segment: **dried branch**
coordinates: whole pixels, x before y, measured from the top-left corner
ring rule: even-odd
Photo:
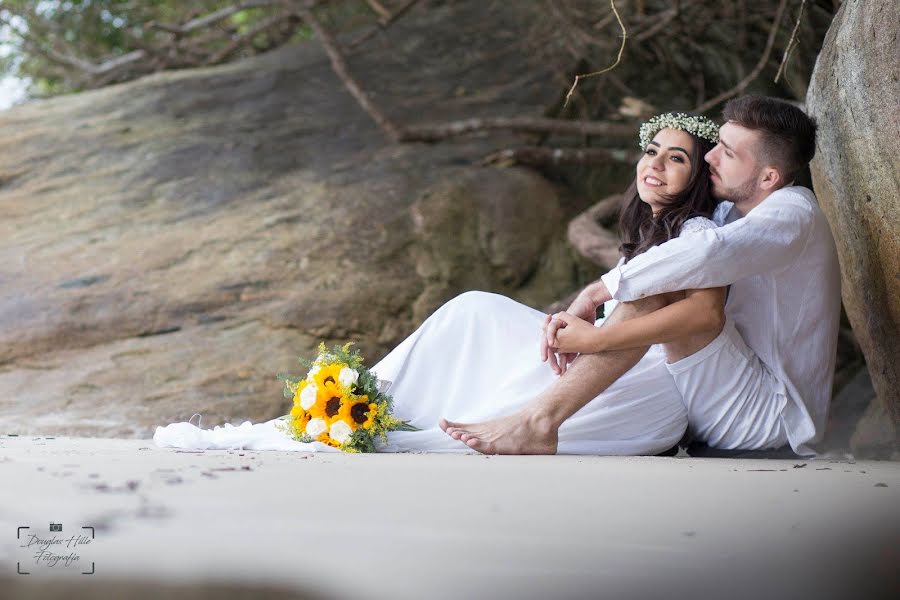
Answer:
[[[420,1],[418,0],[407,0],[407,2],[386,18],[378,20],[378,25],[373,27],[349,44],[349,48],[353,49],[369,39],[377,33],[384,30],[408,11],[412,7]]]
[[[418,0],[409,0],[403,5],[402,5],[391,14],[389,18],[381,22],[382,26],[386,27],[387,26],[402,16],[410,9],[420,1]]]
[[[637,33],[632,35],[633,40],[639,43],[655,35],[668,25],[671,21],[683,14],[698,3],[698,0],[688,0],[682,3],[677,3],[671,8],[661,13],[658,21]]]
[[[58,64],[74,68],[91,75],[103,75],[117,69],[145,58],[148,54],[143,50],[137,50],[115,58],[96,64],[86,61],[75,56],[69,55],[51,48],[42,46],[27,38],[21,38],[23,42],[31,49],[44,56],[48,59]]]
[[[514,149],[508,149],[493,153],[482,160],[481,165],[494,165],[511,166],[516,164],[535,166],[587,165],[586,166],[607,164],[611,162],[622,162],[606,150],[595,148],[558,148],[536,147],[523,147]]]
[[[197,29],[204,28],[227,18],[238,12],[251,8],[256,8],[270,6],[279,4],[283,4],[283,0],[245,0],[235,5],[223,8],[202,17],[195,18],[181,26],[163,24],[161,23],[150,23],[151,27],[172,33],[181,35],[189,33]]]
[[[743,92],[749,84],[758,77],[768,61],[773,47],[775,38],[781,22],[784,13],[787,0],[781,0],[780,2],[770,30],[765,49],[761,58],[752,71],[737,84],[732,88],[718,95],[693,109],[694,113],[701,113],[705,112],[724,101],[729,99]]]
[[[796,35],[800,25],[806,0],[801,0],[799,12],[781,63],[775,77],[774,82],[777,84],[784,70],[792,52],[795,44]]]
[[[630,124],[589,121],[578,121],[544,118],[499,117],[495,118],[475,118],[435,125],[422,125],[405,128],[403,141],[417,141],[432,142],[473,132],[489,130],[509,130],[527,133],[551,133],[581,135],[594,135],[628,139],[635,135],[635,127]]]
[[[569,224],[567,230],[567,237],[570,243],[579,254],[595,264],[606,269],[611,269],[618,263],[620,256],[619,250],[620,242],[617,236],[602,225],[612,220],[619,214],[623,198],[621,194],[616,194],[600,201],[574,218]]]
[[[301,8],[301,14],[303,18],[316,34],[329,57],[334,71],[344,84],[347,89],[365,112],[371,116],[376,123],[393,142],[400,141],[403,136],[401,129],[371,101],[350,72],[345,59],[333,37],[321,24],[309,8]]]
[[[622,39],[616,60],[612,65],[600,71],[581,75],[577,75],[566,97],[565,105],[573,93],[580,80],[586,78],[602,74],[612,70],[620,63],[628,35],[623,22],[616,8],[614,0],[610,0],[610,4],[622,31]]]
[[[217,64],[223,62],[233,54],[250,43],[260,34],[269,30],[278,28],[284,23],[286,19],[293,17],[295,24],[291,29],[291,34],[301,22],[297,15],[289,15],[279,14],[258,23],[252,28],[243,34],[232,40],[229,45],[212,55],[206,60],[207,64]]]
[[[379,20],[388,18],[391,16],[391,12],[386,8],[377,0],[366,0],[367,3],[372,10],[379,15]]]

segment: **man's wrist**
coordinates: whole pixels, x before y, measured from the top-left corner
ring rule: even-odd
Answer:
[[[611,298],[611,297],[605,284],[602,280],[598,280],[585,288],[584,292],[596,308],[597,307],[603,304]]]

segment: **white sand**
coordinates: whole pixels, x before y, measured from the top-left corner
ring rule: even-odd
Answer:
[[[226,451],[190,453],[159,449],[149,440],[12,437],[0,437],[0,562],[4,575],[47,579],[65,574],[86,581],[78,572],[94,563],[93,580],[124,577],[157,581],[266,583],[338,597],[384,598],[781,597],[788,593],[809,597],[871,597],[897,590],[900,540],[900,463],[879,462],[587,457],[486,457],[479,455],[359,455]],[[66,540],[82,526],[95,526],[95,541],[79,548],[80,562],[68,569],[35,565],[33,548],[20,548],[16,527],[27,525],[46,538],[50,521],[62,523]],[[17,565],[33,574],[16,576]]]

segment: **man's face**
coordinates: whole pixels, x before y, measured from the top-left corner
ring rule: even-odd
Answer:
[[[710,166],[713,195],[717,198],[734,202],[738,206],[751,203],[761,191],[758,186],[761,170],[755,155],[759,140],[758,133],[731,122],[727,122],[720,129],[720,142],[703,157]]]

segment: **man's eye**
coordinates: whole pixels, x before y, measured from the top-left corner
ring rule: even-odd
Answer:
[[[726,156],[730,158],[733,158],[733,154],[730,152],[726,150],[725,153]]]

